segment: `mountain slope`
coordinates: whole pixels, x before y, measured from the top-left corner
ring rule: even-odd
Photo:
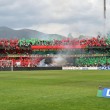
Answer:
[[[16,30],[6,27],[0,27],[0,38],[20,38],[18,39],[23,38],[36,38],[44,40],[56,39],[60,39],[64,38],[64,36],[56,34],[46,34],[35,30],[27,29]]]

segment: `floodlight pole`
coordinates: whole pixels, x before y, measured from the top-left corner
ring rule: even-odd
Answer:
[[[104,0],[104,38],[106,35],[106,0]]]

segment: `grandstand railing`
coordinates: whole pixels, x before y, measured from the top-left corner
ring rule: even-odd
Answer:
[[[64,54],[60,55],[60,56],[65,57],[87,57],[98,56],[96,57],[100,56],[98,57],[103,56],[110,56],[110,54],[81,54],[67,55],[62,55]],[[55,57],[59,56],[59,54],[53,55],[33,55],[35,54],[30,55],[26,55],[22,54],[23,55],[18,55],[14,54],[16,55],[11,54],[6,56],[9,57]],[[1,56],[4,57],[5,57],[5,55]]]

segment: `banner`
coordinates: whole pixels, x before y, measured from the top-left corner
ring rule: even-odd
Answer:
[[[105,88],[99,87],[98,91],[97,92],[97,97],[99,97],[110,98],[110,88]]]
[[[62,67],[62,70],[97,70],[99,68],[95,67],[77,67],[71,66],[69,67]]]
[[[78,49],[85,48],[85,46],[75,45],[76,46],[70,45],[46,45],[48,46],[44,45],[36,45],[38,46],[34,45],[32,46],[31,47],[32,50],[35,50],[42,49],[40,50],[45,49],[57,50],[56,49],[58,50],[65,49]]]
[[[98,66],[98,70],[110,70],[110,66],[100,66],[99,68]]]

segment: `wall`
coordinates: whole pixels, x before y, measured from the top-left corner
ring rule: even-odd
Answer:
[[[38,70],[62,70],[62,67],[13,67],[13,71],[25,71]],[[0,66],[0,71],[11,71],[11,67],[3,67],[5,68],[1,67]]]

